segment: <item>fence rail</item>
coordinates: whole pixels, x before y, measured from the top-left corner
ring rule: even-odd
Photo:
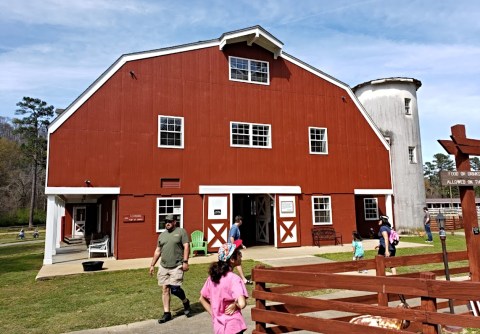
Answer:
[[[368,333],[408,333],[415,329],[427,333],[437,333],[437,325],[480,328],[480,317],[475,317],[469,313],[465,307],[470,300],[480,300],[480,282],[470,282],[465,276],[463,281],[435,280],[444,274],[442,269],[431,272],[415,272],[403,275],[385,276],[385,268],[391,267],[410,266],[434,263],[443,263],[442,253],[385,258],[378,255],[375,259],[367,260],[269,268],[257,266],[252,273],[255,284],[253,296],[256,300],[256,306],[252,310],[252,318],[256,323],[254,333],[285,333],[303,330],[327,334],[347,332],[351,334],[365,333],[365,326],[348,323],[352,317],[363,314],[375,315],[411,321],[411,326],[406,330],[391,330],[369,327]],[[468,260],[466,251],[449,253],[449,263],[459,262],[449,271],[453,274],[467,274],[469,269],[461,261]],[[325,300],[325,295],[321,295],[321,290],[337,290],[352,291],[359,295]],[[389,303],[399,299],[398,295],[405,295],[410,305],[418,305],[409,309],[390,307]],[[455,306],[464,306],[461,314],[449,314],[438,311],[447,308],[449,298]],[[365,269],[375,269],[376,276],[357,275],[350,273]],[[302,296],[307,292],[310,296]]]

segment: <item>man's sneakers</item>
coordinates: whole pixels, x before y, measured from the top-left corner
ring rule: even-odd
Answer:
[[[164,323],[168,321],[172,320],[172,316],[170,312],[165,312],[162,317],[162,318],[158,320],[158,323]]]
[[[190,302],[187,298],[187,300],[184,304],[183,302],[184,311],[184,315],[187,317],[191,317],[192,314],[191,313]]]
[[[184,311],[184,315],[187,317],[191,317],[192,315],[190,306],[190,302],[188,299],[183,305]],[[171,312],[165,312],[162,317],[158,321],[158,323],[162,324],[173,319],[172,318]]]

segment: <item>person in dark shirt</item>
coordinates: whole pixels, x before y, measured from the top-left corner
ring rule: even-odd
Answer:
[[[149,270],[150,275],[154,275],[155,265],[159,258],[161,259],[157,276],[159,285],[162,286],[162,297],[164,312],[163,317],[157,321],[160,323],[164,323],[172,319],[170,308],[170,294],[174,295],[182,301],[184,309],[184,313],[187,317],[191,316],[190,302],[181,286],[184,278],[184,272],[188,271],[189,267],[188,261],[189,255],[189,240],[187,232],[182,228],[176,226],[176,218],[172,215],[165,216],[165,226],[166,230],[159,235],[157,244]]]

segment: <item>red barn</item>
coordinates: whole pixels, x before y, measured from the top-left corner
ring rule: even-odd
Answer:
[[[211,251],[227,240],[228,231],[236,215],[243,215],[242,238],[247,246],[263,244],[285,247],[312,245],[311,228],[317,225],[332,225],[348,242],[354,229],[366,234],[370,227],[376,226],[379,213],[391,215],[393,203],[388,144],[353,93],[349,86],[283,51],[283,43],[259,26],[222,34],[218,39],[156,50],[123,55],[109,68],[53,122],[49,129],[47,179],[46,193],[48,197],[46,246],[44,264],[50,264],[64,236],[110,235],[111,252],[118,260],[152,256],[158,234],[163,231],[165,215],[172,213],[178,216],[179,224],[190,233],[197,229],[203,231]]]

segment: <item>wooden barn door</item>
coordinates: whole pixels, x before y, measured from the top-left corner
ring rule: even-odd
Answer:
[[[230,225],[229,216],[229,209],[230,205],[229,195],[207,195],[205,200],[206,206],[204,221],[205,221],[205,232],[208,245],[208,251],[216,251],[220,246],[228,241],[228,234]]]
[[[257,195],[255,199],[256,203],[256,241],[263,243],[269,243],[269,225],[271,221],[271,214],[270,197],[267,195]]]
[[[297,196],[280,196],[282,195],[276,197],[276,205],[277,209],[276,229],[277,247],[280,248],[300,246],[300,230],[298,206],[298,200]]]

